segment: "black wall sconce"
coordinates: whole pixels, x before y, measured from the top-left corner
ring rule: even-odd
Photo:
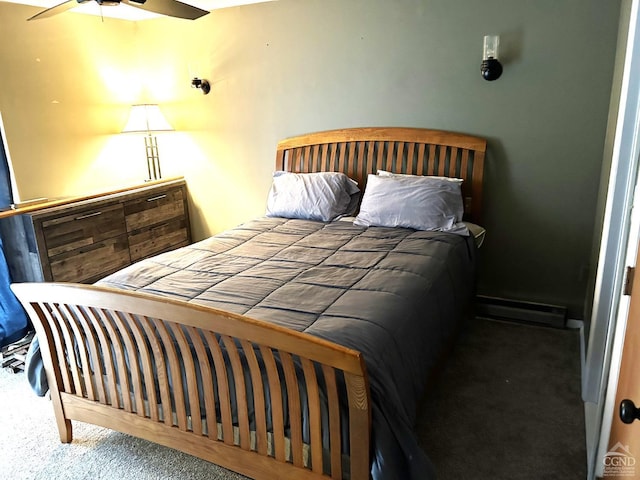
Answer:
[[[205,94],[205,95],[209,93],[211,88],[209,81],[202,79],[196,77],[192,79],[191,84],[192,88],[197,88],[202,90],[203,94]]]
[[[503,69],[501,64],[498,59],[499,47],[499,41],[500,37],[497,35],[484,35],[483,50],[483,58],[481,66],[481,72],[482,76],[485,80],[492,81],[497,79],[501,76]]]

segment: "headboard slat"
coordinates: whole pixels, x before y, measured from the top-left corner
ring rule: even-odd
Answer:
[[[396,164],[395,169],[400,169],[410,173],[410,171],[407,167],[409,164],[408,160],[405,162],[404,153],[404,149],[405,145],[404,142],[397,142],[397,151],[395,156],[396,160]]]
[[[429,147],[429,152],[428,163],[427,172],[431,172],[435,171],[436,151],[436,145],[434,144],[430,144]]]
[[[482,187],[486,140],[476,136],[430,129],[393,127],[369,127],[334,130],[307,134],[280,141],[277,146],[276,169],[301,173],[324,171],[342,171],[358,182],[360,189],[364,191],[368,174],[374,174],[380,169],[401,173],[457,177],[463,179],[463,193],[466,219],[479,223],[481,218]]]
[[[389,171],[396,171],[393,164],[394,156],[394,142],[392,141],[388,141],[390,142],[386,142],[387,151],[386,164],[384,167],[380,166],[379,168]]]
[[[367,173],[372,172],[370,173],[374,173],[378,170],[378,165],[383,166],[384,148],[384,144],[381,145],[379,142],[374,142],[374,150],[377,151],[377,159],[376,163],[372,164],[368,167]],[[362,179],[365,181],[360,185],[362,189],[366,184],[366,180]],[[360,184],[360,181],[357,182]]]
[[[329,163],[324,167],[328,171],[336,171],[336,154],[338,146],[338,143],[332,143],[330,146],[330,156]]]
[[[357,142],[351,142],[349,146],[349,148],[348,159],[346,165],[341,163],[341,167],[340,170],[344,172],[349,172],[351,168],[351,165],[356,162],[356,152]]]
[[[424,167],[425,145],[424,143],[420,143],[419,145],[418,143],[417,165],[416,174],[421,175],[424,173]]]
[[[305,146],[303,150],[302,148],[303,161],[305,165],[306,170],[310,172],[313,171],[312,159],[311,152],[311,146]]]
[[[358,177],[358,166],[362,166],[365,161],[364,158],[366,143],[361,141],[357,143],[357,158],[355,162],[350,162],[348,170],[346,174],[352,178]]]
[[[415,143],[411,142],[409,145],[407,153],[407,164],[408,166],[412,166],[412,169],[410,173],[414,174],[418,174],[417,173],[415,169],[416,164],[415,157]]]
[[[438,175],[441,176],[445,176],[446,173],[445,168],[448,148],[445,146],[439,146],[439,150],[438,171]]]
[[[450,157],[449,170],[447,176],[450,177],[459,177],[458,160],[458,148],[453,146],[450,150]]]

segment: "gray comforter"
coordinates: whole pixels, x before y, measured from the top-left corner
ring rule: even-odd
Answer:
[[[398,228],[358,227],[343,221],[329,223],[264,217],[183,248],[145,260],[103,279],[99,284],[171,297],[242,314],[320,337],[362,352],[369,375],[372,399],[373,437],[372,478],[377,479],[435,479],[432,465],[418,443],[413,431],[418,402],[423,395],[426,380],[464,313],[474,292],[475,246],[471,237],[435,232],[421,232]]]

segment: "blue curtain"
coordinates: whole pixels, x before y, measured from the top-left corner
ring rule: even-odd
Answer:
[[[8,162],[5,147],[3,144],[2,138],[0,135],[0,209],[3,209],[13,203],[13,199],[12,192]]]
[[[0,348],[15,342],[19,340],[27,334],[29,329],[26,314],[18,300],[10,289],[10,282],[9,272],[1,241],[0,239]]]
[[[0,237],[0,348],[10,344],[19,340],[28,333],[29,328],[26,314],[10,288],[11,280],[7,263],[2,246],[2,240]],[[0,137],[0,211],[8,206],[13,202],[12,197],[11,185],[8,162],[1,136]]]

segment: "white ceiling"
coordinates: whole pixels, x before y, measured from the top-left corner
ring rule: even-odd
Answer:
[[[125,4],[121,4],[116,6],[101,6],[95,1],[91,1],[80,5],[69,12],[75,12],[114,18],[136,21],[160,17],[160,15],[145,11]],[[181,0],[181,1],[205,10],[212,10],[256,3],[261,3],[275,0]],[[8,2],[40,7],[43,9],[49,8],[64,2],[64,0],[0,0]],[[37,20],[40,21],[47,21],[48,19]]]

